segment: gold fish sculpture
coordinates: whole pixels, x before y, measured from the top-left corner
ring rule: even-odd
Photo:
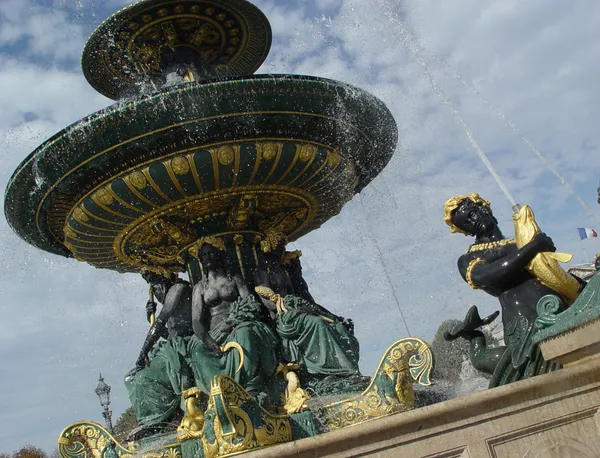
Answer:
[[[571,261],[572,255],[567,253],[549,252],[543,252],[536,255],[526,267],[528,271],[545,285],[552,289],[564,299],[567,305],[571,305],[579,295],[580,285],[576,279],[562,269],[558,262],[564,263]],[[518,213],[513,214],[513,218],[515,231],[515,239],[517,247],[520,248],[532,241],[535,236],[542,232],[535,219],[534,214],[530,206],[524,204]]]

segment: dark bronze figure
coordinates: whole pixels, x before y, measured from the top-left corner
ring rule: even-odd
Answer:
[[[487,348],[483,335],[477,328],[492,321],[495,316],[480,319],[476,306],[470,309],[462,325],[446,338],[450,339],[460,337],[468,339],[471,344],[471,357],[473,365],[480,370],[493,374],[490,383],[490,387],[504,384],[556,369],[558,365],[544,360],[536,346],[531,342],[536,316],[536,306],[539,299],[548,294],[557,294],[554,290],[544,285],[525,268],[538,253],[556,251],[550,237],[543,233],[537,234],[530,243],[518,249],[514,239],[506,239],[502,233],[487,201],[474,193],[469,196],[460,196],[449,199],[445,205],[445,221],[452,231],[475,237],[475,242],[458,261],[458,268],[464,280],[474,289],[480,289],[500,300],[506,347]]]
[[[191,310],[191,288],[188,282],[182,280],[173,275],[145,269],[141,274],[151,287],[154,296],[163,306],[155,321],[151,326],[138,357],[135,368],[126,375],[125,384],[140,427],[133,435],[131,439],[139,439],[155,432],[163,427],[179,420],[183,413],[180,407],[181,393],[194,385],[194,377],[186,356],[188,343],[193,334]],[[151,300],[145,305],[148,318],[156,312],[156,303]],[[167,340],[159,342],[162,337]]]
[[[209,393],[211,379],[218,374],[225,374],[231,376],[250,393],[255,394],[266,391],[266,385],[275,373],[279,359],[279,345],[277,337],[268,325],[264,322],[262,306],[252,294],[240,274],[231,270],[223,257],[224,247],[223,240],[216,237],[204,237],[198,241],[196,255],[200,258],[203,271],[202,278],[194,285],[192,297],[192,315],[195,337],[190,346],[191,365],[194,371],[197,386],[205,393]],[[229,349],[237,349],[233,351],[222,352]]]

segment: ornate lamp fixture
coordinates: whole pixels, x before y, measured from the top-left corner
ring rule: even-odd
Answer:
[[[98,397],[100,401],[100,404],[103,408],[103,416],[105,420],[107,427],[108,431],[112,433],[113,428],[112,425],[112,420],[111,418],[112,412],[109,408],[110,402],[110,395],[111,387],[103,381],[105,380],[100,373],[99,378],[99,382],[95,390],[95,392]]]

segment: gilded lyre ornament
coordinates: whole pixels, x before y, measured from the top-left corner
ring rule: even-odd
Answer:
[[[409,410],[414,407],[414,394],[412,386],[415,382],[425,386],[431,385],[430,376],[433,366],[433,359],[429,343],[417,338],[409,337],[400,340],[390,346],[384,355],[375,374],[366,390],[361,394],[324,406],[324,412],[328,426],[331,430],[346,427],[399,412]]]
[[[127,458],[135,456],[137,450],[124,447],[102,426],[93,422],[79,422],[70,425],[63,430],[60,435],[58,441],[58,451],[61,458],[96,458],[108,456],[107,452],[110,448],[114,452],[114,456],[121,458]]]
[[[205,423],[202,438],[203,449],[206,458],[223,457],[280,443],[292,441],[292,431],[289,416],[271,414],[258,405],[254,399],[230,377],[218,375],[211,382],[210,396],[207,409],[205,413]]]

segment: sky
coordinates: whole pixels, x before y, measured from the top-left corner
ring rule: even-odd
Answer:
[[[361,87],[385,101],[400,128],[398,148],[385,170],[335,218],[291,246],[302,251],[305,275],[315,299],[332,311],[353,319],[361,346],[361,371],[371,375],[387,346],[410,334],[430,341],[441,321],[462,317],[472,303],[488,314],[499,308],[498,301],[468,287],[457,274],[456,261],[472,241],[460,234],[450,234],[442,220],[444,200],[454,195],[477,192],[490,201],[505,235],[512,236],[511,204],[476,153],[473,142],[486,154],[515,200],[532,206],[541,228],[552,237],[559,251],[574,253],[573,264],[589,260],[600,250],[598,239],[579,240],[576,227],[600,228],[600,206],[596,203],[600,168],[600,84],[600,3],[590,1],[440,0],[254,0],[271,22],[274,38],[270,54],[257,73],[297,73],[332,78]],[[148,289],[139,275],[114,273],[34,249],[15,235],[0,215],[0,452],[9,452],[30,443],[52,452],[61,429],[84,418],[102,423],[101,409],[94,391],[100,371],[110,385],[114,420],[130,405],[121,379],[134,363],[147,331],[144,309]],[[86,38],[104,18],[129,2],[122,0],[0,0],[0,189],[5,189],[10,176],[25,156],[50,136],[79,119],[113,103],[88,86],[78,63]]]

